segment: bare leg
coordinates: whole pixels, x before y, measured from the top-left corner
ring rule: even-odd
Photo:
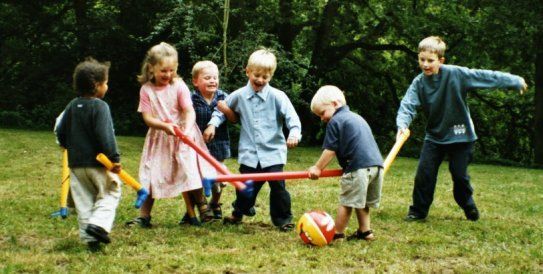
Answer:
[[[359,228],[357,229],[361,232],[365,232],[371,230],[371,223],[370,212],[369,207],[364,207],[366,208],[358,209],[358,208],[355,210],[357,217]],[[366,239],[370,240],[374,238],[373,234],[371,234],[366,237]]]
[[[335,222],[336,228],[336,233],[344,233],[345,230],[348,224],[349,219],[351,215],[352,209],[353,208],[343,206],[339,206]]]
[[[155,199],[149,196],[145,201],[140,209],[140,217],[147,218],[151,216],[151,211],[154,204]]]

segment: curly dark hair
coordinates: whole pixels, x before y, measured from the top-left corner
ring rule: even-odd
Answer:
[[[82,96],[85,95],[95,95],[95,86],[97,83],[101,83],[107,80],[110,66],[110,62],[99,62],[92,57],[88,57],[84,61],[79,63],[76,67],[73,74],[73,87],[77,94]]]

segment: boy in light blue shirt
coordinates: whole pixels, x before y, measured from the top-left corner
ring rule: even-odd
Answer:
[[[293,148],[297,146],[301,138],[301,122],[291,102],[285,93],[269,85],[276,67],[276,57],[269,49],[260,49],[251,54],[246,69],[246,74],[249,79],[247,85],[231,93],[225,100],[218,103],[217,107],[220,111],[215,111],[208,125],[219,126],[227,118],[232,122],[240,121],[241,125],[238,153],[239,171],[243,173],[282,172],[287,159],[287,148]],[[282,231],[288,231],[293,229],[290,195],[286,188],[284,180],[278,181],[269,181],[270,191],[270,213],[273,224]],[[250,209],[255,205],[257,195],[265,182],[255,182],[253,194],[249,198],[237,191],[232,216],[224,217],[224,223],[235,224],[241,223],[243,215],[253,216]],[[283,135],[283,124],[289,129],[288,139]]]
[[[419,161],[413,192],[413,202],[406,217],[406,221],[423,220],[427,217],[429,209],[432,204],[439,166],[446,155],[449,159],[449,168],[453,181],[453,194],[456,202],[463,209],[467,219],[474,221],[479,220],[479,212],[472,197],[473,191],[467,169],[468,165],[472,158],[473,145],[477,138],[466,101],[467,93],[471,89],[492,88],[514,89],[519,90],[521,94],[528,88],[522,77],[502,72],[486,70],[480,70],[451,65],[444,65],[444,54],[446,46],[442,39],[435,36],[424,38],[419,44],[419,52],[418,57],[419,65],[423,72],[414,79],[403,98],[397,114],[396,122],[398,129],[398,137],[410,125],[416,114],[416,110],[420,105],[427,117],[426,134]]]

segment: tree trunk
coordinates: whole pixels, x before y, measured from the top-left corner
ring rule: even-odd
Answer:
[[[539,35],[536,35],[535,42],[535,49],[537,49],[536,55],[535,72],[535,109],[534,120],[535,124],[534,126],[535,130],[534,139],[534,163],[538,166],[543,167],[543,49],[541,46],[543,42],[543,30],[541,30]]]

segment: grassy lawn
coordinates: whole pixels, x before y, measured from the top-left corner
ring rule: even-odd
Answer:
[[[102,253],[90,254],[79,240],[76,216],[72,210],[67,219],[51,218],[50,213],[59,209],[61,151],[55,144],[52,132],[39,132],[0,129],[0,268],[4,273],[17,272],[159,272],[202,273],[289,272],[337,272],[462,272],[543,273],[543,170],[536,170],[476,164],[469,166],[481,218],[477,223],[465,220],[462,210],[457,207],[452,196],[452,183],[446,164],[442,165],[434,202],[427,221],[422,223],[405,223],[403,219],[411,200],[412,183],[417,163],[415,159],[398,158],[385,178],[381,208],[372,212],[376,241],[370,243],[362,241],[343,241],[319,248],[303,245],[296,233],[281,233],[271,226],[268,210],[269,190],[265,186],[258,197],[256,217],[245,218],[243,226],[224,226],[219,221],[199,227],[179,226],[178,222],[184,210],[184,204],[180,198],[160,200],[155,204],[152,230],[124,228],[123,223],[139,214],[132,206],[136,194],[129,187],[123,186],[123,198],[117,212],[116,223],[111,235],[113,241]],[[335,216],[339,187],[336,177],[317,181],[293,180],[287,183],[292,199],[293,213],[296,221],[307,209],[322,209]],[[143,139],[138,137],[118,137],[124,169],[136,178]],[[304,170],[319,157],[319,148],[296,148],[290,152],[286,170]],[[234,188],[226,187],[223,197],[225,215],[230,212]],[[231,171],[237,173],[237,164],[234,158],[226,162]],[[355,230],[356,219],[352,219],[347,234]]]

